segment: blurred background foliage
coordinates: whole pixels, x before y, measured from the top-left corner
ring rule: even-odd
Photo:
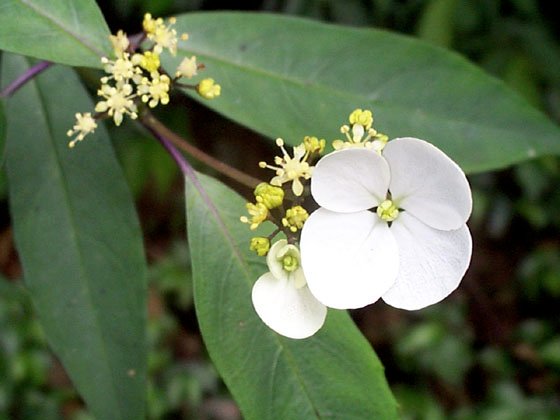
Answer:
[[[405,419],[560,419],[560,211],[560,160],[551,156],[521,164],[507,170],[471,176],[475,207],[470,223],[474,240],[473,262],[459,290],[442,303],[420,312],[406,313],[379,303],[351,313],[381,358]],[[121,28],[131,34],[139,31],[144,11],[163,16],[202,10],[241,10],[283,13],[347,25],[381,28],[411,35],[460,53],[501,79],[558,123],[560,119],[560,33],[553,2],[530,0],[252,0],[239,3],[207,0],[103,0],[98,2],[113,31]],[[131,122],[112,130],[113,141],[136,199],[143,226],[150,269],[149,331],[150,352],[149,419],[239,419],[239,412],[208,358],[198,330],[193,306],[188,249],[185,237],[182,180],[171,159],[148,135]],[[0,264],[4,278],[0,278],[0,420],[11,419],[91,419],[55,357],[51,354],[21,283],[21,271],[13,245],[4,182],[0,182],[2,221],[0,236]],[[275,153],[268,140],[225,119],[183,96],[174,96],[171,104],[158,115],[201,149],[253,175],[261,177],[256,162],[270,159]],[[97,74],[83,72],[84,81],[94,87]],[[249,195],[248,189],[223,179],[242,194]],[[198,169],[209,171],[193,162]]]

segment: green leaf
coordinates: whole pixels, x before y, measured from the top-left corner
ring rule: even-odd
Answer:
[[[177,32],[190,32],[190,39],[182,44],[175,61],[167,63],[170,72],[182,57],[194,55],[207,66],[202,77],[212,77],[222,85],[222,94],[218,99],[203,102],[227,116],[272,138],[281,137],[291,144],[300,143],[304,135],[315,135],[331,140],[341,136],[339,129],[354,108],[369,108],[374,111],[375,127],[392,138],[410,136],[428,140],[445,151],[467,171],[472,172],[499,168],[540,155],[560,153],[560,129],[502,82],[491,77],[459,55],[415,39],[378,30],[349,28],[275,15],[222,12],[184,15],[178,18]]]
[[[74,66],[95,67],[101,67],[100,57],[109,55],[111,51],[109,39],[110,32],[102,14],[94,0],[3,0],[0,9],[0,49],[51,61]]]
[[[293,340],[278,335],[263,324],[254,311],[251,301],[251,288],[256,279],[267,270],[262,257],[257,257],[248,247],[252,232],[238,218],[244,211],[244,200],[222,184],[208,177],[191,173],[186,180],[188,234],[193,268],[195,302],[199,324],[211,357],[239,405],[246,419],[312,419],[316,418],[357,419],[373,418],[390,419],[397,417],[395,401],[388,387],[382,367],[374,352],[344,311],[330,310],[326,324],[315,336],[305,340]]]
[[[25,282],[49,342],[92,412],[99,419],[134,420],[144,418],[146,368],[146,271],[141,232],[131,197],[103,126],[73,149],[69,149],[66,131],[73,125],[75,112],[90,109],[94,106],[73,71],[63,67],[53,67],[24,86],[8,101],[6,112],[8,123],[6,154],[10,204],[17,249],[23,266]],[[25,57],[4,55],[2,72],[5,83],[28,69],[31,64]]]

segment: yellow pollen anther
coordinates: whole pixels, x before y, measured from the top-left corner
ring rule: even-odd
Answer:
[[[366,130],[372,127],[373,121],[373,113],[369,110],[355,109],[349,116],[349,122],[354,125],[357,124],[363,126]]]
[[[305,136],[303,142],[305,146],[306,151],[309,153],[318,153],[318,154],[322,153],[325,147],[326,142],[325,139],[318,139],[317,137],[311,136]]]
[[[392,222],[397,218],[399,214],[399,210],[397,206],[390,200],[384,200],[377,208],[377,215],[383,220],[387,222]]]

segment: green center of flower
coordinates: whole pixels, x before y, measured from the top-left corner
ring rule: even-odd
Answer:
[[[377,208],[377,215],[383,220],[387,222],[391,222],[395,220],[398,216],[399,212],[398,207],[390,200],[386,200],[380,204]]]
[[[288,272],[294,272],[299,266],[299,260],[297,256],[288,254],[289,255],[285,255],[282,259],[282,265],[284,269]]]

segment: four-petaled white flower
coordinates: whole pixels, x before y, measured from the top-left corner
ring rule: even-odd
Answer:
[[[367,149],[346,149],[334,152],[321,159],[315,167],[311,183],[311,192],[315,200],[321,207],[310,215],[303,228],[300,244],[303,268],[309,289],[318,300],[329,307],[344,309],[362,307],[381,299],[395,307],[411,310],[419,309],[440,301],[457,288],[470,262],[472,243],[466,222],[471,212],[472,202],[469,184],[462,170],[438,148],[422,140],[411,138],[399,138],[388,142],[382,155]]]
[[[270,271],[262,275],[253,286],[252,293],[252,299],[255,310],[266,325],[278,333],[290,338],[299,339],[306,338],[316,333],[321,327],[325,321],[327,310],[310,292],[301,266],[300,253],[295,245],[288,244],[286,240],[282,239],[273,244],[267,255],[267,264]]]

